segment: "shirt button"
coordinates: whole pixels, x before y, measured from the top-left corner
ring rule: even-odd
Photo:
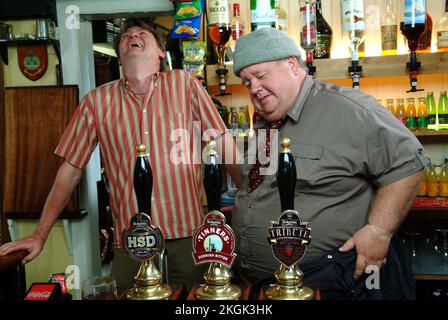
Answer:
[[[143,109],[143,112],[146,113],[146,109]]]
[[[153,202],[155,202],[155,197],[153,195],[151,198],[152,203]]]
[[[248,208],[252,208],[253,206],[253,204],[251,202],[248,206]]]
[[[148,135],[150,133],[147,131],[145,131],[145,134]]]

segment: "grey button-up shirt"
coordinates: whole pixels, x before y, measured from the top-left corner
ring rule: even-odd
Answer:
[[[299,211],[303,219],[311,229],[312,241],[300,263],[310,261],[337,248],[367,223],[371,205],[378,188],[406,177],[422,169],[428,160],[422,146],[414,135],[372,97],[352,89],[314,80],[307,75],[295,103],[286,114],[290,119],[281,130],[279,136],[291,138],[291,151],[295,159],[297,174],[295,197],[295,209]],[[280,201],[275,174],[265,176],[263,183],[251,194],[247,193],[248,175],[251,165],[246,163],[241,168],[243,184],[236,197],[236,207],[232,217],[232,224],[237,240],[237,264],[247,273],[256,274],[258,278],[271,275],[279,267],[279,262],[275,260],[267,240],[268,229],[272,221],[277,220],[281,212]],[[257,127],[264,125],[257,122]],[[245,158],[252,156],[246,153]]]

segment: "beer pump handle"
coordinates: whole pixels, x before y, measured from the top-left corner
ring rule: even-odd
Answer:
[[[205,189],[208,207],[208,211],[220,210],[221,187],[222,183],[222,175],[221,166],[218,162],[218,158],[216,150],[216,142],[213,140],[208,143],[207,161],[204,167],[204,187]]]
[[[138,211],[141,213],[145,213],[151,217],[151,202],[153,183],[153,179],[152,170],[146,152],[146,148],[144,144],[139,144],[137,147],[137,156],[135,165],[134,170],[133,182],[134,190],[136,195],[138,206]]]
[[[294,200],[296,181],[296,171],[295,162],[293,157],[289,148],[290,144],[290,139],[284,138],[280,141],[281,147],[278,163],[278,169],[276,178],[279,191],[280,195],[281,205],[281,210],[294,210]]]

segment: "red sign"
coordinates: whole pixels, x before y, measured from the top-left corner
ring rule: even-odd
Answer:
[[[218,211],[211,211],[205,216],[203,224],[196,229],[193,239],[193,246],[194,248],[193,257],[196,264],[217,262],[230,267],[231,266],[236,255],[234,254],[235,244],[235,238],[232,230],[226,223],[224,215]]]
[[[39,45],[34,45],[18,45],[17,49],[18,51],[18,61],[19,67],[24,76],[33,81],[40,79],[45,73],[47,69],[48,63],[47,44]]]

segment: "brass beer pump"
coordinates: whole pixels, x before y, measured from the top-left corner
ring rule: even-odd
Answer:
[[[208,159],[204,169],[204,184],[209,212],[204,218],[203,224],[197,228],[193,237],[193,246],[194,248],[193,257],[196,264],[203,263],[210,263],[208,270],[204,275],[205,284],[199,287],[195,293],[195,298],[199,300],[237,300],[241,295],[241,290],[238,286],[231,284],[231,277],[229,269],[234,259],[235,238],[232,230],[226,223],[224,214],[219,211],[220,207],[220,195],[222,179],[221,165],[218,162],[215,141],[210,141],[207,155]]]
[[[277,181],[280,195],[282,212],[278,221],[272,222],[272,226],[269,230],[268,241],[272,248],[275,257],[281,264],[279,268],[275,273],[276,285],[267,289],[265,295],[268,300],[310,300],[314,298],[314,294],[313,290],[307,287],[303,286],[302,281],[304,274],[298,267],[297,262],[305,255],[306,247],[311,241],[310,233],[311,229],[307,228],[306,224],[302,223],[300,215],[298,211],[294,210],[294,199],[296,179],[296,169],[294,159],[289,148],[291,141],[287,138],[283,138],[281,142],[281,149],[278,162]]]
[[[128,255],[135,260],[141,261],[141,265],[135,278],[135,285],[126,292],[126,298],[129,300],[161,300],[168,299],[172,293],[170,286],[161,283],[162,275],[155,265],[154,258],[163,251],[164,241],[161,230],[151,224],[151,198],[153,182],[151,168],[147,158],[145,145],[140,144],[137,148],[137,159],[134,170],[134,188],[137,199],[139,212],[134,215],[131,219],[131,227],[123,232],[123,247]]]

